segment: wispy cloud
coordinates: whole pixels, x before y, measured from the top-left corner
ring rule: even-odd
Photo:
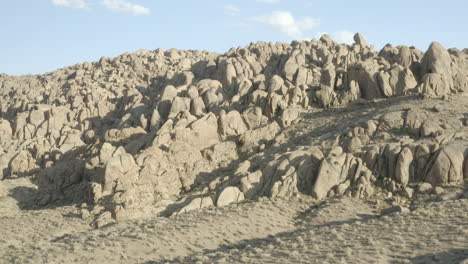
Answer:
[[[265,25],[283,34],[293,38],[299,39],[303,39],[306,31],[313,29],[319,26],[319,21],[311,17],[305,17],[299,20],[296,19],[290,12],[284,11],[273,11],[270,15],[266,16],[259,16],[254,18],[254,21]]]
[[[334,32],[332,35],[332,37],[336,42],[341,43],[349,44],[350,45],[354,43],[354,38],[353,40],[354,34],[355,33],[348,31],[337,31],[339,32]]]
[[[59,6],[71,8],[84,9],[88,9],[89,7],[89,6],[86,0],[52,0],[52,3],[57,6]]]
[[[334,41],[338,43],[342,43],[346,44],[351,45],[354,43],[354,33],[349,31],[343,30],[344,31],[339,31],[331,33],[323,32],[318,32],[315,36],[318,40],[324,34],[328,34]]]
[[[279,0],[256,0],[256,2],[264,3],[273,4],[278,3],[281,1]]]
[[[100,3],[105,7],[112,10],[137,16],[144,15],[149,15],[151,11],[149,8],[136,4],[131,3],[125,0],[104,0]]]
[[[234,16],[240,12],[240,10],[237,6],[233,5],[228,5],[226,6],[225,7],[225,13],[231,16]]]

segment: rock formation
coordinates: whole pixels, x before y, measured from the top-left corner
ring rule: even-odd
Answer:
[[[378,114],[365,122],[336,133],[318,143],[304,142],[289,149],[282,149],[273,141],[281,131],[299,122],[309,111],[402,96],[422,96],[444,98],[452,94],[462,94],[468,91],[468,54],[454,49],[447,50],[435,41],[424,54],[413,47],[387,45],[380,53],[370,48],[362,34],[356,34],[353,45],[338,44],[325,34],[320,40],[286,43],[253,43],[246,47],[234,48],[223,54],[200,51],[167,50],[139,51],[112,58],[102,58],[97,62],[86,62],[41,75],[16,77],[0,75],[1,110],[0,131],[0,178],[37,177],[41,189],[49,194],[46,204],[66,199],[86,203],[97,227],[115,220],[124,220],[152,214],[168,215],[213,206],[221,206],[262,197],[286,197],[304,194],[320,199],[337,195],[369,197],[379,188],[411,197],[411,184],[426,182],[436,186],[461,183],[468,178],[467,141],[458,141],[463,124],[434,119],[430,113],[407,110]]]

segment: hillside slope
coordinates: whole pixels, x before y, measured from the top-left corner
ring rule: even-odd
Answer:
[[[161,50],[136,52],[67,67],[47,74],[31,76],[0,76],[0,224],[3,234],[0,258],[19,263],[86,261],[122,262],[169,261],[195,261],[200,255],[175,260],[209,248],[214,253],[199,261],[255,262],[256,257],[272,263],[295,257],[290,254],[316,256],[295,240],[311,242],[315,231],[302,235],[302,229],[314,229],[316,224],[297,223],[297,215],[311,215],[307,208],[330,200],[357,205],[343,210],[343,214],[359,214],[361,209],[373,217],[389,206],[404,212],[426,206],[439,208],[435,201],[448,206],[453,199],[455,207],[442,209],[457,220],[447,217],[437,222],[437,213],[428,217],[430,231],[422,240],[431,242],[432,236],[443,236],[443,229],[454,228],[464,235],[444,239],[436,245],[447,251],[441,258],[454,256],[458,259],[466,253],[466,182],[468,178],[468,52],[445,48],[435,41],[424,53],[413,47],[386,45],[379,53],[368,46],[362,34],[356,34],[354,45],[337,44],[324,34],[320,40],[286,43],[253,43],[244,48],[234,48],[224,54],[199,51]],[[388,250],[401,250],[396,256],[383,252],[381,260],[370,257],[366,261],[400,261],[414,245],[397,248],[382,241],[399,237],[380,237],[389,220],[385,217],[372,220],[351,230],[345,225],[338,225],[338,232],[356,237],[357,232],[366,232]],[[274,255],[282,241],[270,243],[268,234],[281,239],[284,232],[291,241],[286,255]],[[237,245],[245,239],[254,249],[246,249],[245,261],[237,258],[237,249],[221,247],[223,243]],[[326,239],[316,243],[320,260],[336,262],[331,252],[321,248],[328,244]],[[407,221],[416,225],[419,218],[410,213],[396,216],[395,221]],[[414,261],[425,261],[417,254],[428,254],[427,245],[413,252]],[[405,230],[404,240],[412,241],[419,229]],[[150,232],[145,226],[154,226],[173,231]],[[339,256],[349,263],[353,256],[352,251]],[[324,237],[335,239],[328,229],[321,229]],[[323,221],[333,226],[334,217],[331,213]],[[363,247],[365,241],[355,240],[356,247]],[[117,233],[111,241],[107,229]],[[342,247],[344,238],[331,245]],[[91,256],[87,253],[92,247],[95,251]]]

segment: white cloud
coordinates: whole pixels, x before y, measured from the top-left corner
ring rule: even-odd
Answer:
[[[88,3],[85,1],[87,0],[52,0],[52,3],[57,6],[61,6],[65,7],[81,9],[85,9],[89,8]]]
[[[233,5],[228,5],[226,6],[225,7],[225,13],[231,16],[233,16],[240,12],[240,10],[237,6]]]
[[[125,13],[137,16],[142,15],[146,15],[150,14],[150,9],[143,6],[131,3],[125,0],[104,0],[100,3],[107,8],[118,11],[119,12]]]
[[[306,17],[299,20],[295,19],[293,15],[289,12],[285,11],[274,11],[271,15],[267,16],[263,16],[255,17],[254,20],[255,21],[268,26],[290,37],[298,39],[303,39],[305,31],[311,30],[319,25],[319,20],[310,17]]]
[[[338,31],[330,34],[326,32],[319,32],[314,36],[318,39],[320,39],[323,34],[328,34],[335,42],[340,43],[344,43],[350,45],[354,44],[354,33],[349,31]]]
[[[256,0],[257,2],[264,3],[273,4],[278,3],[281,1],[279,0]]]
[[[350,45],[352,45],[354,42],[354,33],[349,31],[339,31],[334,33],[333,33],[331,37],[337,42],[340,43],[344,43]]]

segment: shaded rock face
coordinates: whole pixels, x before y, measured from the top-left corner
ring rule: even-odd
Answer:
[[[355,37],[353,37],[356,44],[362,46],[360,47],[365,47],[367,46],[367,42],[365,38],[361,33],[358,33],[353,36]]]
[[[460,74],[460,71],[464,63],[454,58],[450,54],[441,44],[433,41],[421,61],[421,76],[423,77],[422,84],[422,92],[427,95],[439,97],[447,94],[451,92],[462,92],[466,91],[467,82],[466,78],[466,74]]]
[[[88,203],[99,227],[114,219],[123,220],[151,214],[164,214],[175,204],[183,204],[181,212],[212,206],[225,206],[246,199],[255,199],[262,196],[285,197],[306,194],[321,199],[335,195],[371,196],[377,183],[393,191],[406,187],[413,182],[424,180],[436,186],[460,182],[467,176],[463,149],[444,146],[455,137],[440,132],[452,125],[432,119],[425,113],[404,110],[381,115],[332,139],[324,139],[321,144],[304,143],[295,149],[285,149],[275,143],[285,130],[302,122],[307,111],[346,105],[353,102],[419,94],[438,97],[467,91],[467,53],[447,49],[434,42],[425,54],[412,47],[388,45],[378,53],[368,45],[363,35],[356,33],[353,45],[337,44],[326,34],[318,40],[290,43],[253,43],[246,47],[234,48],[223,54],[200,51],[167,50],[139,51],[76,65],[42,75],[17,77],[0,75],[0,179],[37,175],[41,188],[52,193],[55,200],[74,200]],[[400,142],[394,146],[398,131],[406,131],[414,144]],[[421,139],[429,138],[440,145],[436,148]]]
[[[440,149],[437,153],[436,153],[431,161],[426,174],[426,181],[430,183],[434,186],[442,186],[451,183],[460,183],[463,179],[463,170],[464,156],[465,148],[460,146],[450,145]]]
[[[447,77],[451,76],[451,60],[450,55],[446,49],[438,42],[432,42],[424,56],[421,62],[421,70],[422,74],[434,73],[443,75],[447,75]]]

